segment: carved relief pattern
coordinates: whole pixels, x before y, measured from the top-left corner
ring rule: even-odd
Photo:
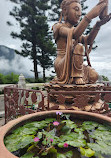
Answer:
[[[57,102],[61,103],[59,104],[64,104],[65,102],[65,95],[64,97],[61,93],[57,98]]]
[[[106,102],[110,102],[111,100],[111,93],[109,94],[105,94],[104,99]]]
[[[5,109],[5,122],[9,122],[8,121],[16,118],[23,115],[33,113],[39,110],[38,109],[39,107],[40,111],[43,110],[44,110],[44,96],[41,91],[32,90],[20,89],[19,89],[15,87],[6,87],[4,90]],[[40,97],[37,97],[38,96]]]
[[[83,95],[76,95],[76,98],[74,98],[74,102],[76,107],[84,109],[84,107],[88,105],[89,97],[90,96],[86,95],[82,94]]]
[[[65,110],[82,110],[91,112],[98,113],[111,116],[111,108],[110,110],[109,105],[111,102],[111,92],[105,91],[103,87],[102,90],[98,89],[97,91],[95,90],[87,90],[80,92],[82,91],[77,91],[77,92],[73,90],[72,89],[67,91],[68,90],[55,91],[57,90],[51,91],[49,88],[48,104],[49,110],[53,110],[51,109],[58,110],[56,109]],[[52,98],[52,96],[58,96],[55,99],[51,100]]]

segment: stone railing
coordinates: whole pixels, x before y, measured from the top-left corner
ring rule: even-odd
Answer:
[[[45,99],[43,92],[41,91],[35,90],[21,89],[17,87],[19,86],[13,85],[15,86],[5,87],[4,90],[4,95],[5,115],[5,123],[6,123],[11,120],[26,114],[29,114],[41,111],[50,110],[61,110],[65,109],[68,110],[80,110],[98,113],[106,115],[110,117],[111,117],[111,90],[107,90],[107,88],[111,88],[110,86],[103,86],[99,85],[95,87],[95,85],[92,86],[88,85],[81,89],[79,85],[80,90],[79,91],[77,90],[75,85],[63,85],[59,87],[58,85],[53,85],[53,87],[49,86],[47,90],[47,95]]]

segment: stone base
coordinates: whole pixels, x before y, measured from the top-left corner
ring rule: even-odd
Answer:
[[[69,85],[65,84],[66,85],[50,84],[45,84],[45,88],[47,88],[47,92],[49,93],[50,97],[50,101],[57,101],[59,95],[60,97],[60,94],[63,94],[65,98],[65,102],[68,104],[74,103],[73,102],[73,101],[75,97],[78,93],[78,95],[84,94],[82,92],[84,91],[85,94],[86,91],[86,94],[90,95],[90,101],[88,102],[93,102],[95,98],[95,94],[91,93],[89,94],[90,91],[99,91],[103,90],[104,85],[102,84],[94,84],[78,85],[73,84]]]
[[[101,109],[104,104],[104,102],[100,99],[98,94],[94,92],[102,91],[104,87],[104,85],[102,84],[95,84],[77,85],[72,85],[74,84],[69,85],[65,84],[66,85],[52,84],[45,84],[45,88],[47,88],[47,93],[48,91],[49,97],[50,107],[52,108],[56,105],[57,105],[59,109],[63,110],[64,109],[82,110],[89,111],[94,111],[100,109]]]

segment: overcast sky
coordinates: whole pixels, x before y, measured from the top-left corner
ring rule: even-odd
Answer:
[[[104,75],[111,79],[111,21],[101,27],[101,29],[96,39],[96,45],[98,45],[98,48],[94,51],[92,51],[90,55],[90,59],[92,64],[92,66],[100,75]],[[19,31],[19,27],[15,24],[15,25],[16,26],[12,27],[7,26],[6,21],[11,20],[13,24],[16,21],[10,16],[9,15],[9,11],[12,10],[12,9],[14,5],[8,0],[0,0],[0,45],[5,45],[5,46],[19,50],[20,50],[21,41],[17,39],[16,40],[11,38],[10,34],[12,30]],[[27,58],[22,58],[21,56],[20,61],[21,59],[20,63],[18,61],[17,64],[20,64],[23,63],[23,67],[24,71],[26,71],[31,75],[33,75],[33,73],[29,71],[32,69],[33,69],[33,65],[31,61]],[[87,0],[86,5],[90,6],[89,7],[88,10],[90,10],[90,9],[99,2],[96,0]],[[111,0],[109,0],[109,12],[111,12]],[[0,61],[0,70],[2,66],[3,65],[3,61]],[[92,21],[92,25],[93,24],[99,19],[96,19]],[[15,62],[14,63],[15,65]],[[13,66],[14,68],[14,65]]]

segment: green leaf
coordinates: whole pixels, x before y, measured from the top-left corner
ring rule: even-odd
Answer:
[[[19,135],[13,134],[11,135],[6,137],[4,141],[5,143],[5,145],[10,144],[11,144],[14,143],[12,144],[19,143],[21,139],[21,137]]]
[[[65,135],[61,135],[60,138],[63,142],[64,141],[70,140],[71,141],[77,139],[79,140],[80,138],[80,140],[84,138],[84,135],[81,133],[75,133],[71,132],[70,134]]]
[[[11,152],[17,151],[19,148],[17,145],[18,145],[18,142],[14,143],[10,144],[12,143],[6,144],[6,148]]]
[[[68,126],[64,126],[63,128],[62,126],[61,132],[65,134],[69,134],[71,131],[71,130]]]
[[[61,142],[63,143],[58,143],[58,147],[60,148],[63,148],[64,147],[64,143],[66,142]]]
[[[104,158],[100,153],[96,152],[95,151],[95,156],[99,158]]]
[[[41,152],[43,153],[40,155],[45,156],[49,153],[47,152]]]
[[[34,154],[35,153],[26,153],[26,154],[20,157],[21,158],[33,158]],[[35,157],[38,158],[40,157]]]
[[[73,152],[71,151],[69,151],[65,153],[66,158],[71,158],[73,154]]]
[[[21,127],[17,128],[17,129],[12,132],[17,135],[21,133],[23,129],[23,127]]]
[[[80,151],[82,155],[87,157],[91,157],[95,155],[95,151],[91,150],[90,148],[86,149],[82,148],[83,147],[80,147]]]
[[[66,125],[67,126],[71,129],[76,128],[77,128],[77,126],[73,121],[69,120],[63,120],[62,123],[64,123],[65,121]]]
[[[75,128],[74,131],[78,133],[85,131],[85,129],[81,128]]]
[[[71,158],[73,154],[73,152],[71,151],[69,151],[63,154],[59,153],[57,153],[57,158]]]
[[[96,152],[107,155],[111,155],[111,146],[107,145],[103,142],[102,141],[98,141],[96,145],[96,143],[89,143],[87,144],[88,146],[89,147]]]
[[[64,154],[58,153],[57,154],[57,158],[66,158],[66,156]]]
[[[92,134],[90,135],[89,136],[94,139],[102,141],[107,144],[110,145],[111,143],[111,132],[104,130],[106,131],[101,131],[97,129],[97,130],[93,132],[93,136]]]
[[[31,145],[27,150],[27,152],[29,152],[36,147],[34,146],[36,145]]]
[[[33,137],[34,136],[27,135],[25,136],[23,136],[21,140],[18,144],[18,146],[17,144],[18,148],[22,148],[21,149],[25,147],[33,142],[34,142]]]
[[[40,140],[42,137],[42,132],[38,132],[37,136]]]
[[[87,130],[91,130],[96,129],[94,128],[99,126],[99,124],[98,123],[91,121],[84,121],[82,125],[83,129]]]
[[[86,141],[82,139],[80,140],[74,139],[76,140],[70,141],[66,141],[67,144],[74,147],[84,147],[86,145]]]
[[[56,120],[55,118],[47,118],[44,120],[48,123],[52,122]]]
[[[35,127],[31,128],[23,128],[23,129],[22,133],[26,135],[32,135],[30,134],[35,135],[36,134],[37,128],[33,128]]]
[[[98,130],[103,131],[110,131],[111,133],[111,127],[109,126],[99,124],[98,129]]]
[[[48,151],[48,153],[55,153],[56,154],[57,153],[57,149],[56,149],[52,146]]]

